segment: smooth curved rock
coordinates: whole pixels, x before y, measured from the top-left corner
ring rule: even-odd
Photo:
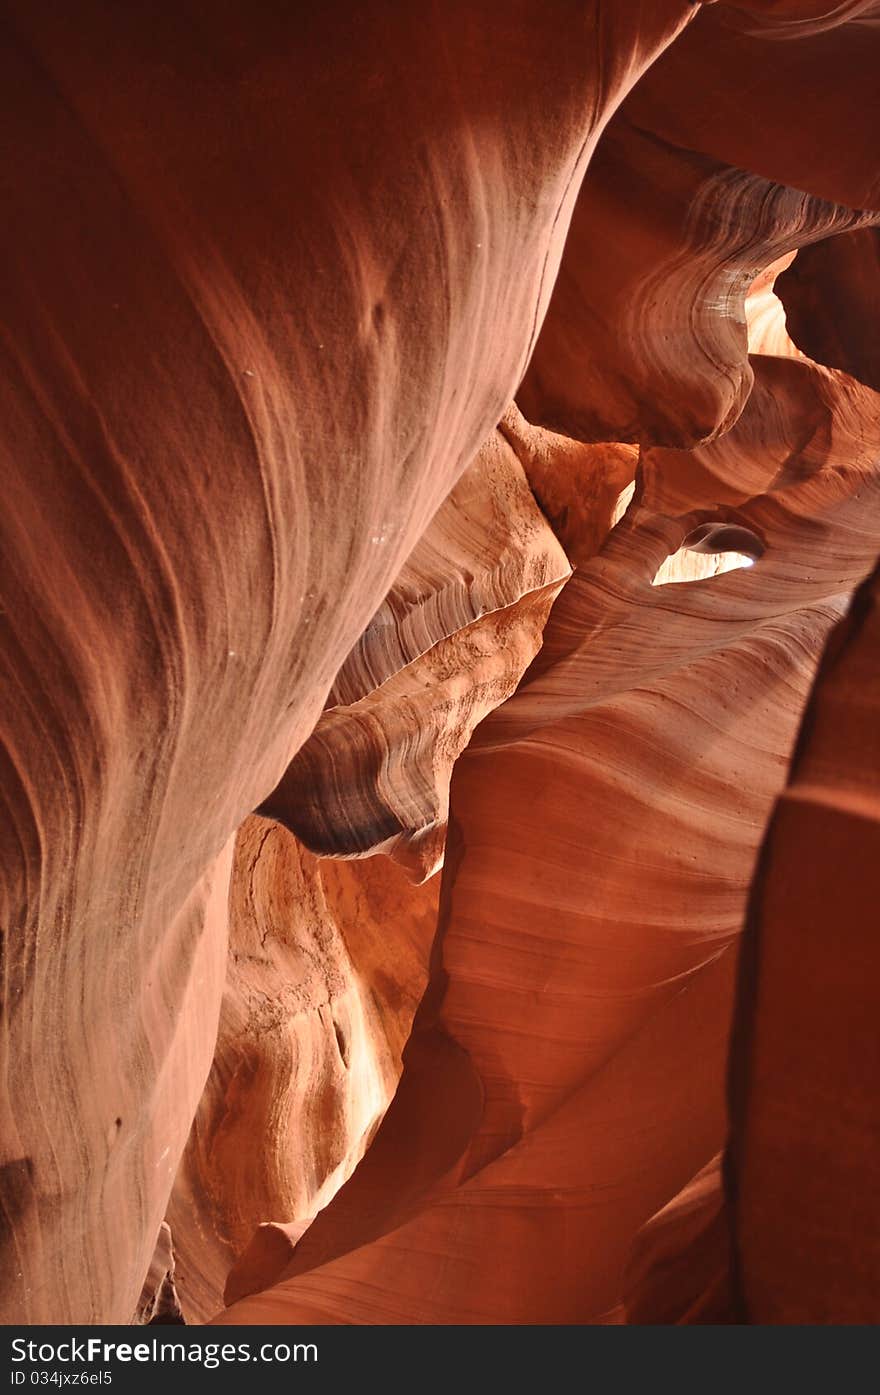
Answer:
[[[452,847],[445,866],[438,957],[405,1057],[406,1108],[388,1113],[373,1148],[419,1158],[421,1176],[402,1201],[393,1173],[365,1160],[370,1185],[354,1177],[300,1241],[285,1274],[271,1290],[232,1305],[222,1322],[617,1322],[626,1306],[628,1258],[643,1228],[725,1144],[723,1089],[737,943],[760,839],[787,762],[824,639],[872,561],[880,541],[879,420],[875,395],[835,373],[798,360],[755,358],[756,390],[734,431],[697,451],[645,453],[633,502],[596,557],[574,574],[553,609],[541,652],[517,694],[482,724],[452,779]],[[760,533],[766,552],[752,569],[666,588],[650,587],[658,564],[692,528],[720,511]],[[482,1102],[477,1124],[452,1158],[430,1127],[436,1094],[452,1075],[437,1033],[466,1052],[457,1111],[463,1119],[475,1075]],[[725,1307],[724,1253],[710,1239],[708,1259],[677,1316],[694,1320]],[[355,1202],[368,1192],[369,1224]],[[656,1300],[643,1284],[642,1314]]]
[[[186,1318],[204,1320],[220,1307],[229,1270],[247,1253],[246,1271],[262,1273],[278,1246],[286,1254],[356,1166],[386,1110],[399,1080],[402,1050],[427,979],[429,950],[435,929],[437,882],[416,890],[386,858],[338,868],[311,856],[284,827],[253,817],[238,832],[232,878],[229,959],[214,1060],[178,1173],[167,1214],[175,1239],[178,1291]]]
[[[865,227],[819,242],[800,253],[795,263],[780,276],[776,289],[785,309],[787,331],[807,356],[848,373],[876,391],[880,391],[880,351],[877,344],[876,327],[880,306],[880,228]]]
[[[647,446],[689,446],[727,431],[737,419],[751,391],[745,300],[759,272],[785,253],[818,239],[873,223],[879,216],[828,202],[678,146],[635,124],[629,109],[641,90],[641,84],[605,133],[584,181],[545,324],[516,400],[529,419],[587,441],[635,441]]]
[[[331,697],[352,690],[352,696],[375,675],[377,686],[351,702],[330,707],[260,810],[293,830],[309,849],[323,856],[364,857],[380,851],[399,860],[419,882],[434,874],[442,864],[452,766],[480,721],[511,694],[538,649],[549,608],[571,571],[565,554],[537,506],[515,454],[505,437],[496,431],[440,511],[343,669]]]
[[[778,802],[765,842],[751,900],[733,1060],[731,1190],[735,1219],[738,1319],[765,1324],[875,1324],[880,1283],[880,1232],[875,1183],[880,1127],[876,1085],[880,1062],[880,981],[876,927],[880,841],[880,744],[877,706],[880,689],[880,580],[876,571],[858,592],[848,614],[831,636],[804,721],[790,779]]]
[[[651,1323],[874,1321],[877,1311],[877,1016],[872,877],[876,860],[876,580],[850,600],[880,551],[880,416],[873,320],[878,298],[878,0],[755,0],[742,6],[518,0],[258,6],[191,0],[146,7],[8,0],[0,20],[3,224],[0,230],[0,552],[2,1033],[0,1037],[0,1317],[10,1323],[205,1320],[236,1322]],[[790,770],[790,754],[827,636],[838,624]]]
[[[335,675],[435,511],[510,402],[541,324],[582,172],[610,110],[694,12],[683,0],[630,11],[490,0],[414,11],[372,3],[245,13],[227,0],[132,7],[11,2],[4,8],[2,188],[12,209],[2,235],[4,515],[4,671],[11,700],[3,719],[2,910],[11,931],[4,1044],[3,1152],[14,1258],[6,1270],[2,1314],[8,1321],[125,1321],[134,1309],[213,1047],[225,958],[224,934],[197,930],[187,907],[243,818],[266,797],[319,716]],[[96,1056],[106,1072],[99,1101],[89,1085]],[[155,985],[167,973],[176,988],[163,1000]]]
[[[880,179],[876,157],[876,133],[880,112],[876,72],[877,48],[880,41],[880,9],[875,0],[846,0],[842,3],[760,0],[753,4],[702,6],[691,26],[642,80],[628,107],[632,120],[639,126],[674,143],[815,196],[856,209],[880,210]]]
[[[731,1314],[729,1221],[725,1210],[721,1171],[721,1155],[717,1155],[640,1231],[630,1254],[625,1280],[625,1314],[627,1323],[698,1325],[727,1323]]]

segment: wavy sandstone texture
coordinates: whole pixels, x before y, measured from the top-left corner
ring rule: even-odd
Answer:
[[[2,7],[2,397],[0,854],[3,954],[0,1321],[13,1322],[567,1323],[868,1322],[880,1320],[877,887],[880,486],[879,4],[764,0],[747,5],[501,0],[238,7],[224,0],[138,6],[9,0]]]

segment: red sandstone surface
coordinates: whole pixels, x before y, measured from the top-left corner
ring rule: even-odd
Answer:
[[[869,0],[755,0],[745,5],[509,0],[304,5],[7,0],[0,7],[3,219],[0,223],[0,544],[2,1032],[0,1036],[0,1321],[11,1323],[874,1323],[880,1320],[880,958],[877,913],[880,848],[880,358],[880,5]]]

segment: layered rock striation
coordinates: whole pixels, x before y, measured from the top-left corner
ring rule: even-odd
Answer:
[[[880,1222],[871,1173],[880,1137],[873,869],[877,864],[876,565],[880,544],[878,5],[780,0],[745,5],[509,3],[238,8],[226,0],[146,7],[8,0],[2,11],[2,266],[0,872],[3,943],[0,1316],[4,1322],[629,1323],[877,1321]]]

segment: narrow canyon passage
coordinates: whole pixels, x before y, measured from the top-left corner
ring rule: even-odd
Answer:
[[[4,218],[0,264],[0,544],[2,1028],[0,1035],[0,1322],[24,1324],[836,1324],[880,1322],[880,953],[876,910],[880,839],[880,376],[876,325],[880,294],[880,3],[759,0],[736,6],[675,1],[463,0],[321,4],[5,0],[0,8]]]

